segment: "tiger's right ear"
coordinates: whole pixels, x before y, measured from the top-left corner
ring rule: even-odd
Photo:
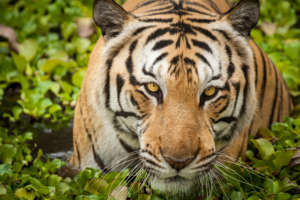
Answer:
[[[254,28],[257,23],[259,19],[260,11],[260,1],[258,0],[239,0],[241,1],[237,4],[226,13],[224,14],[231,23],[234,29],[238,31],[242,36],[248,37],[250,34],[251,29]]]
[[[129,14],[120,6],[113,0],[96,0],[94,1],[93,12],[93,18],[95,23],[101,28],[102,34],[105,38],[105,39],[109,39],[118,35],[121,31],[125,22],[125,21],[129,19]]]

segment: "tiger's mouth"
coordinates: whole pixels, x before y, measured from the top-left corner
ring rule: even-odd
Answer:
[[[177,173],[172,176],[164,177],[159,174],[157,174],[153,173],[150,177],[149,182],[152,188],[155,190],[159,191],[160,193],[167,194],[173,196],[183,195],[183,196],[199,194],[202,194],[207,186],[208,182],[213,182],[210,180],[212,176],[213,177],[215,166],[215,160],[214,160],[210,162],[209,167],[202,171],[195,174],[195,173],[188,172],[188,171],[184,173]]]
[[[179,175],[174,176],[169,178],[166,178],[165,181],[167,183],[179,182],[183,182],[188,181],[188,179]]]

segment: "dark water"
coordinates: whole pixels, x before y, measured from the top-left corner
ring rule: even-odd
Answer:
[[[73,146],[72,141],[72,127],[70,126],[71,127],[62,128],[61,130],[54,132],[51,131],[51,129],[47,129],[43,132],[39,134],[38,139],[36,142],[38,148],[42,149],[45,154],[49,157],[53,159],[54,158],[58,158],[63,160],[66,161],[70,155],[71,155]]]

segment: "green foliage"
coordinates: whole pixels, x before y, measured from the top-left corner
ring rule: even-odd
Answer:
[[[80,200],[109,199],[123,200],[127,198],[141,200],[161,200],[165,199],[154,192],[147,186],[142,190],[142,184],[145,174],[141,173],[130,187],[120,187],[120,183],[124,181],[129,171],[104,175],[98,170],[90,169],[83,170],[73,178],[63,178],[56,173],[66,163],[57,159],[45,159],[42,150],[34,151],[33,139],[45,128],[58,129],[68,125],[73,115],[74,106],[85,71],[90,53],[101,31],[97,31],[87,39],[78,35],[78,25],[76,21],[91,16],[91,10],[92,0],[72,0],[68,1],[60,0],[0,0],[0,23],[12,27],[16,32],[19,45],[18,53],[11,51],[9,41],[0,38],[0,199],[76,199]],[[258,28],[252,31],[252,36],[256,41],[272,59],[284,75],[295,101],[296,108],[294,118],[289,118],[283,123],[273,124],[272,130],[264,129],[259,132],[264,138],[250,138],[247,156],[246,167],[241,167],[239,163],[233,165],[234,172],[225,166],[218,166],[225,179],[219,181],[227,182],[210,199],[217,199],[248,200],[300,200],[300,167],[288,166],[300,144],[300,57],[300,22],[299,18],[300,8],[300,0],[262,0],[261,17]],[[123,0],[117,2],[122,5]]]

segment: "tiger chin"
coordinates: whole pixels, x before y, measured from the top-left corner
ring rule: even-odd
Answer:
[[[103,37],[100,37],[90,57],[89,64],[76,106],[73,132],[74,152],[70,159],[70,164],[79,169],[89,167],[113,170],[121,170],[127,167],[134,173],[141,169],[148,171],[150,187],[183,200],[186,195],[196,196],[200,193],[205,193],[208,178],[211,184],[218,185],[212,178],[218,178],[217,165],[235,161],[245,153],[249,134],[256,134],[261,127],[269,127],[274,121],[281,121],[292,112],[293,106],[285,82],[273,63],[257,45],[250,39],[250,31],[256,25],[259,18],[259,0],[243,0],[232,6],[225,0],[129,0],[121,7],[112,0],[95,0],[93,11],[94,22],[101,28]]]

